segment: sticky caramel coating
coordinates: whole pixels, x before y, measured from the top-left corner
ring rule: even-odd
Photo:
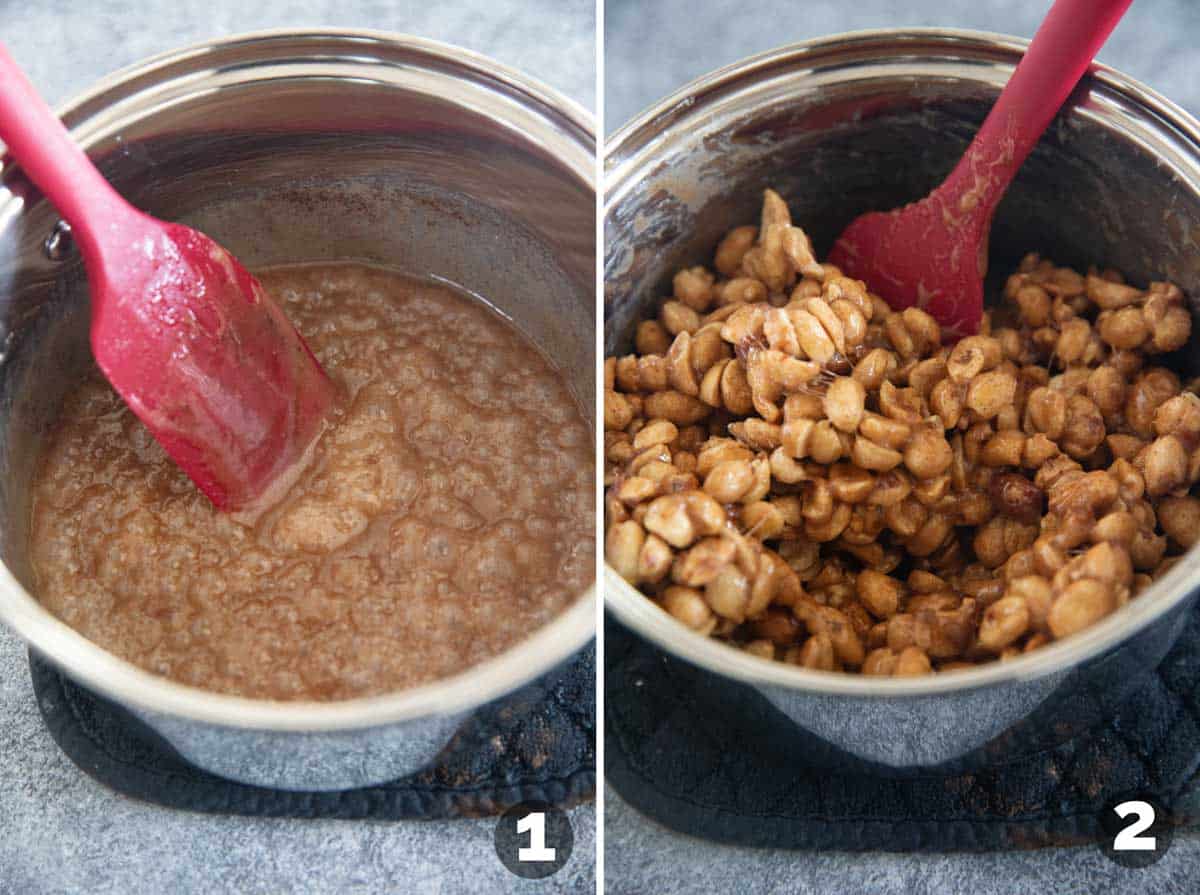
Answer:
[[[759,656],[818,670],[906,676],[961,669],[1027,652],[1086,628],[1116,611],[1200,539],[1200,500],[1190,494],[1200,478],[1200,396],[1156,360],[1188,342],[1192,318],[1179,288],[1166,282],[1136,288],[1114,271],[1077,272],[1028,255],[1008,280],[999,306],[985,313],[980,333],[945,345],[937,321],[918,307],[894,312],[865,285],[818,261],[780,196],[767,190],[759,226],[737,226],[718,243],[712,266],[681,270],[635,355],[608,359],[605,445],[607,560],[626,579],[687,626]]]

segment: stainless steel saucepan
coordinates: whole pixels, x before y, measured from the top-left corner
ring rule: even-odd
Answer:
[[[629,352],[634,324],[670,289],[670,276],[681,266],[707,262],[726,228],[757,221],[764,187],[779,189],[822,255],[848,222],[866,210],[892,208],[924,195],[950,171],[1021,57],[1026,42],[993,34],[939,29],[853,33],[807,42],[745,60],[694,82],[650,109],[617,133],[607,149],[604,218],[606,354]],[[607,568],[605,582],[606,604],[626,625],[688,662],[753,686],[796,723],[862,760],[897,769],[993,761],[1060,740],[1097,721],[1146,680],[1176,638],[1200,587],[1200,555],[1193,551],[1142,595],[1086,632],[1021,657],[965,671],[902,680],[818,672],[760,659],[686,630]],[[1040,251],[1061,264],[1115,266],[1137,282],[1173,279],[1197,302],[1200,289],[1200,124],[1168,101],[1116,71],[1098,65],[1084,80],[1023,168],[998,212],[992,232],[991,271],[1003,275],[1026,251]],[[1182,364],[1192,374],[1200,371],[1194,351]]]
[[[461,49],[409,37],[358,31],[253,33],[173,52],[119,72],[60,110],[72,133],[126,198],[159,217],[182,220],[211,234],[252,268],[276,263],[358,259],[445,278],[485,297],[510,317],[560,366],[587,413],[594,409],[595,138],[590,118],[573,103],[501,65]],[[6,164],[0,175],[0,574],[0,618],[72,678],[133,711],[197,766],[252,784],[295,789],[352,788],[395,778],[427,764],[469,712],[557,666],[594,634],[595,588],[589,588],[563,615],[505,654],[450,678],[387,696],[326,704],[257,701],[212,694],[147,673],[96,646],[54,618],[32,597],[28,555],[29,485],[46,431],[53,423],[64,395],[88,364],[87,291],[78,257],[53,239],[57,216],[16,167]]]

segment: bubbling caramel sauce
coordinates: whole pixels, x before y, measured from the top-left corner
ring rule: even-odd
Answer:
[[[562,376],[518,330],[485,304],[443,285],[363,264],[279,266],[259,274],[346,398],[302,473],[279,501],[252,519],[219,513],[172,462],[98,373],[71,394],[46,445],[34,489],[31,532],[36,595],[50,611],[97,644],[149,671],[211,691],[273,700],[339,700],[400,690],[460,672],[511,647],[562,612],[593,581],[595,548],[592,433]]]

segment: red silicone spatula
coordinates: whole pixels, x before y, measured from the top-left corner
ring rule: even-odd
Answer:
[[[297,332],[252,276],[232,256],[207,236],[184,226],[160,221],[133,208],[110,187],[36,93],[4,48],[0,46],[0,136],[11,155],[69,223],[85,263],[91,295],[93,353],[100,369],[165,450],[219,509],[238,510],[254,505],[298,463],[319,433],[335,397],[334,388]]]
[[[863,280],[895,309],[918,305],[933,315],[951,336],[976,333],[981,319],[989,233],[993,213],[1016,172],[1133,0],[1056,0],[1024,56],[966,152],[946,180],[926,198],[891,212],[870,212],[854,220],[837,241],[828,259],[852,276]]]

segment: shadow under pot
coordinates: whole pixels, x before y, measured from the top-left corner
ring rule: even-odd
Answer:
[[[866,210],[893,208],[924,196],[943,179],[961,155],[1019,60],[1027,43],[1015,38],[941,29],[867,32],[821,39],[761,55],[701,79],[644,113],[616,134],[607,152],[605,194],[605,355],[628,354],[637,321],[653,316],[677,269],[710,262],[717,243],[731,227],[758,222],[764,188],[777,189],[822,258],[846,224]],[[687,630],[607,567],[606,604],[629,628],[694,665],[751,685],[793,722],[836,747],[834,753],[899,772],[945,765],[968,767],[1008,759],[1057,743],[1093,726],[1145,685],[1177,637],[1196,598],[1200,558],[1194,549],[1129,604],[1081,633],[1010,660],[916,678],[881,678],[821,672],[765,660]],[[988,294],[993,301],[1023,255],[1031,251],[1081,270],[1092,264],[1122,270],[1135,284],[1169,279],[1189,295],[1194,313],[1200,292],[1200,253],[1193,221],[1200,220],[1200,125],[1177,107],[1115,71],[1098,66],[1082,82],[1023,167],[996,214],[990,248]],[[1183,376],[1200,373],[1194,342],[1160,361]]]

